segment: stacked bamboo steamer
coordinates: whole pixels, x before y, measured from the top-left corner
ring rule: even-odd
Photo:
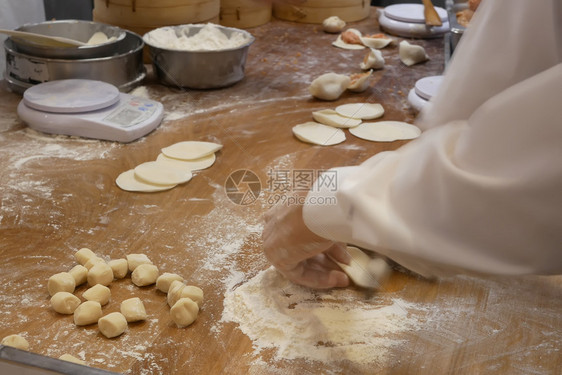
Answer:
[[[118,26],[141,35],[159,27],[194,23],[219,22],[220,0],[94,0],[93,20],[99,22]]]
[[[273,15],[277,18],[290,21],[305,23],[322,23],[323,20],[331,16],[337,16],[347,22],[359,21],[368,17],[370,10],[370,0],[276,0],[273,5]]]
[[[267,23],[271,20],[272,12],[272,5],[271,1],[265,0],[220,0],[220,24],[224,26],[244,29],[259,26]]]

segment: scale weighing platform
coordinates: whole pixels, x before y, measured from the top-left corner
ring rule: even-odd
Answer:
[[[163,117],[163,107],[161,103],[151,100],[119,92],[116,87],[108,83],[93,80],[77,79],[68,79],[47,82],[32,86],[23,93],[23,100],[18,104],[17,112],[20,118],[31,128],[42,132],[122,142],[130,142],[147,134],[156,128],[160,123]]]
[[[429,106],[429,102],[432,97],[436,95],[443,79],[442,75],[437,76],[432,76],[426,77],[416,81],[415,86],[409,92],[408,97],[408,101],[413,108],[418,111],[421,111],[424,107]]]
[[[436,11],[442,22],[442,26],[429,26],[425,24],[424,7],[422,4],[408,3],[389,5],[379,12],[379,22],[381,27],[389,33],[403,37],[428,38],[435,38],[440,37],[449,31],[449,27],[448,14],[446,10],[440,7],[435,7]]]

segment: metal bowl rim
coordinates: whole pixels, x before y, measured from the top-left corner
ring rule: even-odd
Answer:
[[[153,45],[148,42],[145,38],[147,35],[156,30],[167,29],[178,29],[188,27],[201,28],[205,26],[205,24],[184,24],[182,25],[166,26],[155,29],[143,35],[142,38],[145,44],[151,49],[159,51],[163,51],[177,53],[192,53],[203,54],[207,53],[210,54],[227,52],[232,51],[237,51],[242,50],[247,47],[254,43],[255,38],[252,34],[245,30],[232,27],[228,27],[220,25],[214,25],[221,29],[225,29],[230,30],[241,33],[249,37],[248,42],[243,45],[233,48],[222,49],[216,50],[182,50],[165,48]]]
[[[27,28],[41,25],[62,24],[69,24],[73,23],[82,24],[98,24],[106,27],[111,29],[120,30],[119,37],[114,40],[99,44],[93,45],[88,45],[78,46],[77,49],[86,51],[87,50],[106,46],[112,44],[117,43],[125,39],[128,30],[122,29],[117,26],[112,25],[99,22],[83,20],[67,19],[63,20],[58,20],[46,21],[34,23],[27,23],[20,26],[14,30],[21,31],[29,31],[22,28]],[[42,46],[34,43],[26,43],[26,45],[36,48],[43,48]],[[61,47],[64,48],[69,48],[67,47]]]
[[[135,48],[119,54],[110,56],[94,58],[78,59],[68,59],[54,58],[40,57],[27,54],[15,50],[13,45],[8,45],[8,43],[15,44],[9,37],[4,42],[4,47],[12,54],[21,56],[35,60],[46,61],[69,63],[89,63],[98,61],[109,60],[126,57],[140,50],[144,47],[144,42],[141,36],[133,32],[124,29],[125,35],[130,34],[138,40],[141,43]]]

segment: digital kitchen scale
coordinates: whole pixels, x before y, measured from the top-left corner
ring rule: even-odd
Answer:
[[[130,142],[147,134],[159,125],[163,117],[163,107],[161,103],[151,100],[122,93],[113,85],[100,81],[80,79],[68,79],[47,82],[35,85],[26,90],[23,95],[23,99],[19,104],[17,110],[18,115],[30,128],[47,133],[68,135],[122,142]]]
[[[446,10],[440,7],[434,7],[442,22],[442,26],[429,26],[425,24],[424,7],[422,4],[410,3],[402,3],[387,6],[383,10],[379,12],[379,23],[382,29],[391,34],[403,37],[426,38],[436,38],[442,36],[449,31],[448,14]]]
[[[424,107],[428,106],[430,99],[437,94],[443,78],[442,74],[438,76],[428,76],[416,81],[415,86],[409,92],[408,97],[408,101],[412,107],[418,111],[421,111]]]

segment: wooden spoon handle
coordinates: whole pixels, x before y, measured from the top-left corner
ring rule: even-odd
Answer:
[[[432,0],[422,0],[424,7],[424,13],[425,21],[426,25],[433,26],[441,26],[442,22],[440,17],[434,7],[431,1]]]

